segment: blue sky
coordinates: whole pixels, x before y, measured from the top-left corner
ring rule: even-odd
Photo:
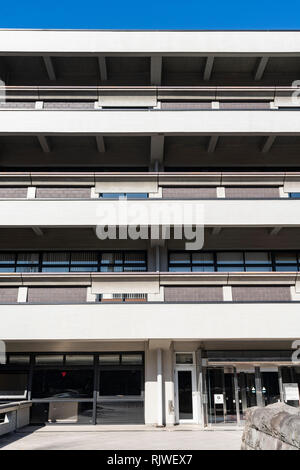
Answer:
[[[299,3],[295,0],[291,1],[265,0],[223,1],[217,0],[209,2],[209,0],[153,0],[147,1],[139,0],[87,0],[83,1],[75,0],[14,0],[14,2],[6,2],[2,0],[0,6],[0,28],[41,28],[84,29],[300,29]]]

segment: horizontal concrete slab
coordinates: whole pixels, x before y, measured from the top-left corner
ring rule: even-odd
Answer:
[[[43,135],[75,135],[153,135],[157,134],[176,135],[276,135],[300,135],[300,126],[299,111],[262,110],[258,111],[251,110],[233,111],[220,110],[196,111],[164,111],[156,110],[150,111],[134,110],[95,110],[91,111],[79,110],[0,110],[0,135],[20,134]]]
[[[99,200],[27,200],[12,200],[0,201],[0,227],[66,227],[71,226],[82,227],[112,225],[138,225],[194,224],[207,226],[232,227],[295,227],[300,226],[300,201],[282,198],[277,200],[200,200],[145,200],[135,201],[127,200],[126,205],[124,200],[117,201]],[[126,207],[127,215],[124,210]]]
[[[48,305],[2,305],[0,313],[1,335],[1,340],[75,340],[79,339],[84,340],[146,340],[151,339],[196,340],[234,340],[283,339],[292,341],[300,337],[299,308],[299,303],[226,303],[181,303],[138,304]]]
[[[0,53],[15,54],[25,53],[30,54],[90,54],[95,55],[99,53],[104,54],[108,53],[112,55],[121,54],[149,55],[153,54],[174,55],[186,54],[190,55],[194,54],[199,55],[208,54],[221,55],[232,54],[237,55],[242,54],[253,55],[257,54],[270,55],[277,54],[300,55],[300,31],[294,31],[151,31],[94,31],[48,30],[0,30]]]

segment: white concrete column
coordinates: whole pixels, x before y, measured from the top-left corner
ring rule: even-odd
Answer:
[[[171,344],[169,349],[164,350],[163,361],[163,372],[164,394],[164,401],[165,423],[166,426],[175,426],[175,399],[174,376],[174,353],[173,344]]]
[[[162,370],[162,349],[158,347],[157,352],[157,425],[159,426],[163,426],[163,391]]]

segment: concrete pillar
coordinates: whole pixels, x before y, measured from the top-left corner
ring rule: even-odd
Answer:
[[[145,423],[158,426],[169,425],[174,425],[175,421],[174,403],[173,347],[171,340],[150,340],[145,349]]]
[[[156,425],[157,423],[157,414],[156,412],[157,408],[156,379],[157,381],[156,372],[156,349],[149,349],[148,344],[145,349],[145,403],[144,401],[145,409],[145,424]]]
[[[164,421],[166,426],[173,426],[175,423],[175,400],[174,377],[174,353],[173,344],[171,344],[170,349],[164,350],[163,359],[163,371],[164,393]]]
[[[157,351],[157,425],[159,426],[163,426],[163,381],[162,377],[163,373],[163,367],[162,358],[163,354],[161,348],[158,348]]]

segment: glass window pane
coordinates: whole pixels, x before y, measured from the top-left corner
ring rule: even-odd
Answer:
[[[169,272],[191,272],[191,266],[184,267],[182,266],[172,266],[170,267],[169,268]]]
[[[23,372],[11,372],[13,373],[7,372],[0,372],[0,396],[5,397],[20,397],[25,398],[27,389],[28,374]]]
[[[217,269],[218,272],[242,272],[244,271],[244,267],[242,266],[218,266]]]
[[[176,364],[193,364],[193,354],[191,353],[176,353]]]
[[[63,355],[36,355],[35,358],[35,363],[38,365],[52,365],[63,364]]]
[[[272,270],[272,266],[254,266],[256,265],[248,266],[250,265],[246,266],[246,271],[249,272],[271,272]]]
[[[120,358],[119,354],[107,354],[103,355],[99,355],[99,363],[104,364],[119,364],[120,360]]]
[[[38,264],[39,262],[39,254],[37,253],[28,253],[24,252],[26,253],[18,253],[17,256],[17,264]]]
[[[276,265],[275,270],[278,272],[294,272],[298,271],[298,269],[297,265],[284,265],[278,264],[280,265]]]
[[[15,253],[0,253],[0,265],[5,264],[13,264],[15,263],[15,259],[16,257]]]
[[[39,266],[17,266],[16,268],[16,272],[39,272]]]
[[[146,267],[144,266],[124,266],[124,272],[128,272],[141,271],[146,271]]]
[[[101,370],[100,373],[100,396],[140,396],[142,392],[142,372],[139,370]]]
[[[241,252],[221,252],[217,254],[217,262],[221,264],[243,264],[243,253]]]
[[[209,253],[202,252],[198,253],[192,253],[192,262],[195,264],[211,264],[214,262],[213,253]]]
[[[128,252],[124,252],[124,264],[129,263],[140,264],[144,264],[145,262],[145,255],[144,253],[132,252],[126,253]]]
[[[148,198],[148,193],[126,193],[126,197],[129,199],[144,199]]]
[[[67,354],[66,357],[66,365],[89,365],[93,366],[94,359],[93,355],[77,355]]]
[[[125,193],[102,193],[100,197],[104,199],[116,199],[125,198]]]
[[[142,364],[143,362],[142,354],[122,354],[121,359],[122,364]]]
[[[32,393],[33,398],[72,398],[91,398],[93,393],[94,375],[93,367],[92,369],[71,370],[35,369],[33,376]]]
[[[245,252],[245,260],[246,264],[271,264],[271,257],[269,252]]]
[[[284,252],[282,253],[276,253],[275,256],[275,262],[278,263],[282,264],[291,263],[296,263],[297,261],[297,254],[294,252],[288,252],[284,253]]]
[[[43,254],[43,264],[51,265],[52,264],[69,264],[69,257],[70,257],[69,253],[63,252],[48,252]]]
[[[190,255],[191,254],[182,252],[183,253],[171,253],[170,256],[170,263],[175,264],[190,264]]]
[[[53,272],[57,273],[62,272],[69,272],[69,267],[67,266],[63,267],[59,266],[53,267],[47,267],[43,266],[42,268],[42,272]]]
[[[97,253],[95,252],[75,252],[71,253],[71,263],[74,264],[94,265],[97,265],[98,259]]]
[[[300,198],[300,193],[292,192],[294,193],[289,193],[289,197],[292,198]]]
[[[11,355],[10,353],[9,358],[9,364],[29,364],[30,360],[30,356],[28,355]]]
[[[214,266],[212,265],[195,265],[192,267],[192,271],[195,272],[214,272]]]
[[[123,261],[122,253],[104,252],[101,256],[101,264],[121,264]]]
[[[6,273],[15,272],[15,268],[13,267],[1,267],[0,265],[0,272],[2,273]]]
[[[97,266],[89,265],[86,265],[82,266],[71,266],[70,268],[70,272],[97,272],[98,270]]]

